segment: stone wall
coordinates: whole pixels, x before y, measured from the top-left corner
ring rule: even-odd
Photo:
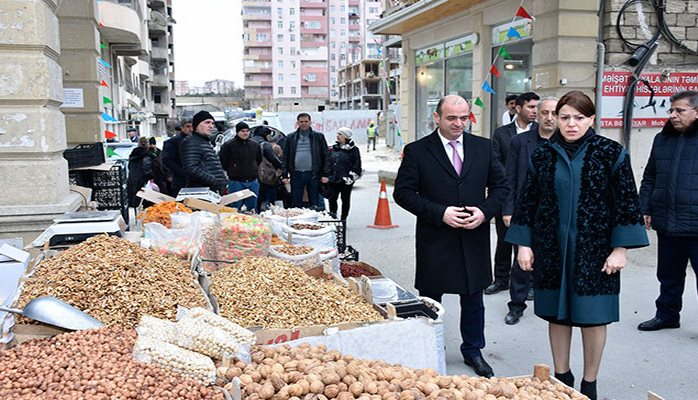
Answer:
[[[675,38],[683,42],[685,46],[695,51],[698,47],[698,1],[692,0],[666,0],[665,18],[667,26]],[[646,4],[641,4],[640,8],[636,5],[629,6],[623,14],[620,25],[621,33],[626,40],[641,45],[657,31],[657,18],[652,8]],[[620,66],[629,58],[633,51],[623,43],[616,30],[616,24],[619,12],[627,0],[606,0],[604,30],[604,42],[606,46],[606,61],[607,67]],[[667,69],[674,70],[678,68],[695,70],[698,66],[698,56],[688,54],[662,36],[659,40],[657,49],[645,68],[647,72]],[[626,63],[623,68],[631,68]]]

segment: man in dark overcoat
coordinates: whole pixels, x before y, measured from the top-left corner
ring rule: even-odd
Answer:
[[[466,363],[479,375],[488,377],[493,375],[492,369],[482,356],[481,349],[485,347],[483,290],[492,282],[490,247],[490,229],[488,221],[498,212],[507,193],[503,168],[500,162],[495,158],[490,140],[464,132],[470,110],[469,104],[461,96],[449,95],[441,99],[434,114],[434,119],[438,128],[428,136],[407,145],[404,149],[404,156],[395,181],[394,198],[397,204],[417,216],[416,235],[416,276],[415,285],[420,294],[440,302],[444,293],[459,294],[461,310],[460,328],[463,342],[460,349]]]

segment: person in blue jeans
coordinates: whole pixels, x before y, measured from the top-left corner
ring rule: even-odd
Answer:
[[[227,187],[229,193],[233,193],[244,189],[248,189],[255,193],[255,196],[259,196],[258,168],[262,161],[262,153],[259,144],[255,141],[250,139],[249,127],[245,122],[241,122],[236,125],[236,135],[233,139],[226,142],[221,148],[219,155],[221,163],[227,174],[229,179]],[[256,211],[257,203],[256,197],[248,197],[249,198],[230,204],[241,211],[244,207],[247,211]]]
[[[297,117],[297,130],[290,134],[287,138],[282,158],[284,168],[283,183],[288,184],[290,179],[292,202],[292,207],[308,207],[318,209],[324,209],[324,201],[319,195],[321,183],[325,184],[329,182],[329,164],[328,160],[329,150],[324,134],[312,130],[310,114],[300,113]],[[306,193],[308,201],[303,200]]]

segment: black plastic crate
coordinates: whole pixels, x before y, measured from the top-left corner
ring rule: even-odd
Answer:
[[[345,252],[346,246],[346,220],[321,220],[317,223],[325,225],[331,225],[335,227],[336,231],[336,243],[337,249],[340,254]]]
[[[118,188],[101,188],[93,189],[92,196],[92,201],[97,202],[97,208],[100,210],[120,210],[126,223],[128,223],[128,194],[126,189],[122,187]]]
[[[69,169],[71,169],[99,165],[105,162],[105,154],[103,142],[96,142],[98,143],[80,144],[71,149],[68,149],[63,152],[63,156],[68,162]]]
[[[347,261],[359,261],[359,254],[358,250],[354,249],[351,245],[347,245],[344,251],[339,253],[339,256],[340,260]]]
[[[91,186],[93,189],[102,188],[118,188],[126,186],[126,175],[125,170],[122,164],[116,164],[108,171],[101,171],[91,170]]]

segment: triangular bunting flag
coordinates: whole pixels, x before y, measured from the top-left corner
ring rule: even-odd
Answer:
[[[476,123],[476,119],[473,113],[471,111],[468,116],[468,120],[473,123]]]
[[[531,15],[530,15],[521,5],[517,11],[516,16],[527,19],[533,19]]]
[[[116,156],[118,155],[113,148],[109,147],[107,147],[106,152],[107,157],[111,157]]]
[[[101,80],[100,85],[100,86],[105,87],[109,87],[109,85],[103,80]]]
[[[115,133],[108,130],[105,130],[104,133],[106,138],[109,139],[115,138],[117,135]],[[108,148],[107,152],[109,150]]]
[[[481,97],[477,97],[475,101],[474,100],[474,104],[484,109],[484,104],[480,98]]]
[[[507,37],[510,38],[516,38],[521,39],[522,37],[514,27],[510,27],[507,33]]]
[[[507,50],[504,46],[501,46],[498,52],[498,55],[506,59],[511,59],[511,56]]]
[[[105,96],[103,96],[103,102],[104,104],[108,104],[112,103],[112,100],[109,98]]]
[[[104,25],[100,20],[98,23],[99,28],[100,27],[104,27]]]
[[[494,64],[493,66],[492,64],[490,71],[490,72],[492,75],[498,77],[496,78],[501,78],[501,74],[500,73]]]
[[[485,81],[482,86],[482,89],[487,92],[493,94],[495,94],[495,92],[487,81]]]
[[[108,49],[108,46],[106,44],[102,43],[100,43],[100,49]]]
[[[101,116],[105,122],[117,122],[117,120],[105,112],[103,112]]]
[[[104,60],[100,58],[98,61],[99,61],[99,63],[108,68],[112,68],[112,66]]]

